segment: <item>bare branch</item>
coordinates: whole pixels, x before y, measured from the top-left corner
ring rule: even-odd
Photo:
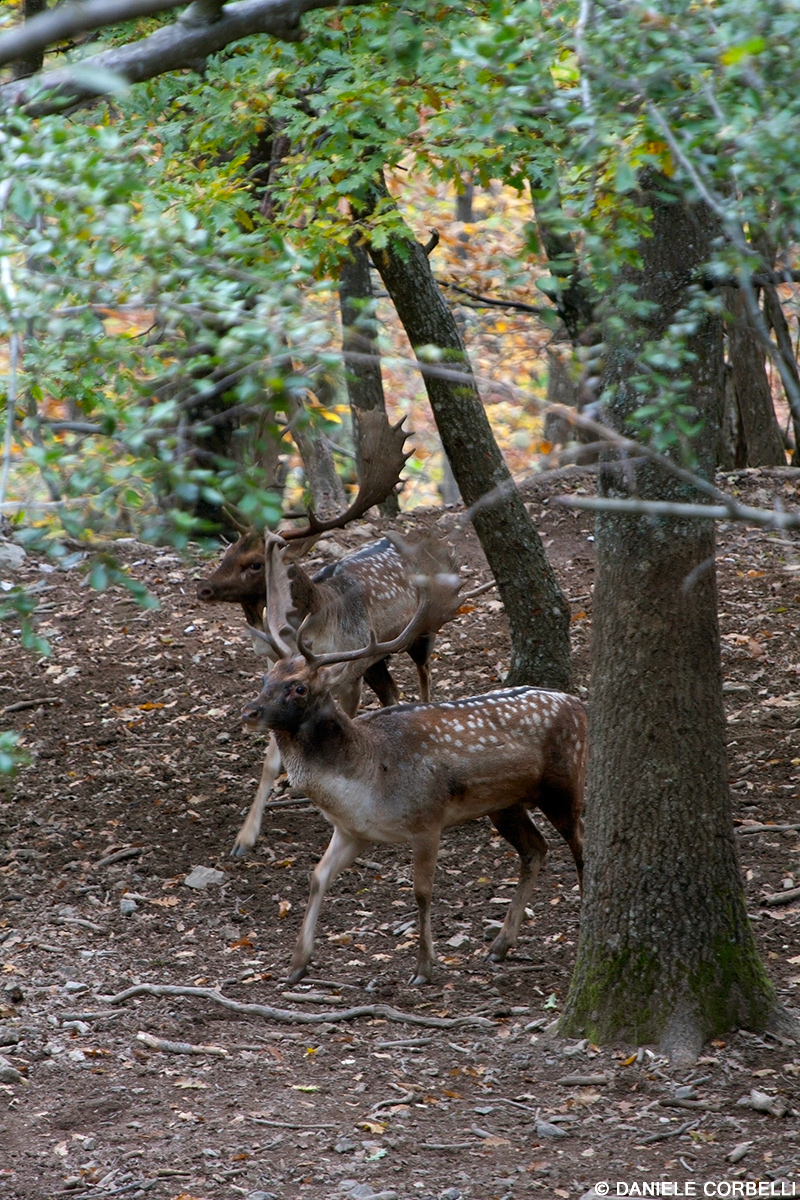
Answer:
[[[741,505],[729,498],[724,506],[606,497],[590,497],[563,495],[556,498],[556,502],[567,508],[595,511],[650,516],[672,516],[681,518],[725,520],[740,521],[759,526],[778,529],[800,529],[800,513],[790,513],[773,510],[767,510]]]

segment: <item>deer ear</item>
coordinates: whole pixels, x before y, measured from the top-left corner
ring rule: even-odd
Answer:
[[[291,619],[295,627],[307,616],[318,611],[320,607],[320,601],[317,587],[302,567],[293,561],[287,568],[292,608],[291,613]]]
[[[320,668],[318,674],[324,688],[329,689],[335,689],[346,674],[350,664],[348,663],[337,663]]]

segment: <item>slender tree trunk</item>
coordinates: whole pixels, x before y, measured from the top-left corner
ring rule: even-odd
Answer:
[[[494,438],[455,321],[433,277],[424,248],[414,240],[392,241],[387,248],[372,250],[371,255],[417,356],[424,346],[437,347],[441,355],[439,364],[458,379],[446,378],[434,369],[425,372],[426,386],[441,440],[466,506],[476,506],[471,518],[497,584],[509,622],[512,646],[511,667],[506,682],[568,690],[572,683],[569,638],[569,609],[545,555],[541,543]]]
[[[783,362],[786,383],[784,389],[790,408],[794,440],[792,462],[794,466],[800,466],[800,374],[788,326],[777,290],[774,285],[768,284],[765,289],[764,306],[766,320],[775,333],[779,353]]]
[[[44,50],[38,50],[30,53],[13,64],[13,78],[19,80],[31,77],[42,69],[44,58]],[[24,18],[26,22],[43,12],[47,7],[47,0],[24,0]]]
[[[727,324],[727,332],[733,384],[746,451],[746,466],[786,465],[786,458],[783,440],[775,415],[771,391],[765,368],[765,353],[749,312],[746,296],[740,288],[727,290],[727,305],[731,314]]]
[[[350,255],[341,265],[339,279],[339,293],[342,328],[342,345],[346,382],[351,409],[367,410],[376,408],[386,412],[372,288],[369,256],[358,234],[350,239]],[[392,493],[379,507],[382,515],[390,517],[398,515],[400,510],[398,496]],[[358,438],[358,424],[353,421],[356,460],[360,479],[361,448]]]
[[[591,747],[588,788],[584,909],[576,966],[561,1026],[562,1032],[603,1041],[655,1042],[678,1063],[692,1062],[706,1039],[734,1028],[764,1029],[774,1011],[775,997],[758,956],[747,913],[735,848],[727,773],[712,522],[604,514],[597,521],[598,572],[595,590],[592,660]],[[693,271],[709,257],[716,226],[705,208],[664,201],[670,182],[660,177],[645,199],[653,214],[650,238],[642,239],[638,295],[657,306],[641,340],[659,336],[681,308]],[[721,321],[708,317],[689,341],[694,355],[691,397],[705,425],[694,446],[703,472],[712,474],[724,392]],[[687,500],[689,491],[664,472],[650,466],[625,473],[607,471],[600,479],[604,494]],[[634,349],[608,341],[607,395],[614,395],[608,416],[618,427],[641,399],[629,382],[636,366]]]

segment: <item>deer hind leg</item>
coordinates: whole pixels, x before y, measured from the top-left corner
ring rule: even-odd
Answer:
[[[430,984],[436,959],[433,944],[431,925],[431,905],[434,876],[439,846],[439,830],[416,838],[412,843],[413,881],[415,897],[418,906],[419,926],[418,956],[416,970],[409,982],[413,985]]]
[[[334,695],[341,708],[349,717],[354,717],[357,713],[361,697],[362,685],[360,677],[346,683],[338,684],[334,691]]]
[[[313,872],[308,903],[292,957],[287,983],[295,983],[305,976],[313,951],[315,929],[322,901],[330,885],[345,868],[351,865],[360,853],[370,844],[368,840],[359,838],[336,827],[326,850]]]
[[[435,641],[435,634],[426,634],[412,642],[407,651],[416,666],[419,680],[420,700],[427,703],[431,696],[431,686],[430,659]]]
[[[542,787],[536,802],[538,806],[570,848],[575,864],[581,889],[583,881],[583,866],[584,824],[582,815],[583,803],[582,787]]]
[[[489,947],[488,958],[494,962],[502,962],[510,949],[516,944],[522,919],[538,875],[547,853],[547,843],[522,805],[514,806],[488,814],[497,831],[515,848],[521,860],[519,880],[500,932]]]
[[[387,659],[383,659],[371,665],[364,674],[363,679],[375,693],[383,707],[391,706],[397,704],[400,698],[399,690],[388,669]]]
[[[231,851],[231,856],[236,858],[243,857],[255,844],[259,835],[265,806],[274,782],[281,769],[280,753],[274,735],[270,734],[257,793],[245,820],[238,833]]]

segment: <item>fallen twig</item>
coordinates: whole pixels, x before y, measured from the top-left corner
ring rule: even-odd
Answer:
[[[122,849],[107,855],[96,862],[93,866],[97,869],[135,857],[145,852],[146,847],[139,846]]]
[[[643,1145],[654,1143],[658,1141],[680,1136],[696,1125],[697,1121],[689,1121],[672,1130],[659,1131],[644,1138],[640,1139],[638,1144]]]
[[[120,1004],[138,996],[149,995],[157,998],[182,996],[207,1000],[241,1015],[248,1015],[281,1023],[315,1024],[341,1022],[361,1017],[380,1018],[391,1021],[433,1028],[449,1029],[472,1025],[493,1029],[494,1023],[490,1019],[476,1015],[450,1018],[429,1017],[414,1013],[407,1013],[382,1004],[364,1005],[342,1010],[311,1014],[256,1004],[233,1001],[212,988],[174,985],[140,984],[131,987],[113,996],[105,996],[99,999],[108,1004]]]
[[[301,1130],[306,1129],[323,1129],[340,1128],[336,1123],[316,1124],[286,1122],[282,1121],[255,1117],[248,1118],[255,1124],[270,1127]]]
[[[686,1109],[691,1110],[698,1110],[718,1112],[722,1107],[706,1100],[681,1099],[677,1098],[663,1098],[658,1101],[660,1106]]]
[[[151,1049],[166,1053],[225,1056],[229,1053],[227,1049],[215,1045],[197,1044],[172,1041],[155,1037],[144,1032],[139,1032],[136,1036],[137,1040]]]
[[[605,1085],[611,1082],[611,1076],[604,1074],[586,1074],[584,1075],[575,1073],[561,1078],[557,1082],[562,1085],[567,1086],[600,1086]]]
[[[281,993],[282,999],[292,1002],[321,1004],[326,1003],[342,1004],[346,1003],[344,997],[333,996],[320,992],[297,992],[289,991]]]
[[[421,1149],[448,1151],[454,1151],[466,1149],[470,1149],[474,1147],[474,1142],[450,1143],[421,1143]]]
[[[84,1022],[88,1023],[97,1020],[115,1019],[122,1015],[118,1010],[100,1010],[102,1011],[72,1012],[57,1013],[58,1019],[62,1022]]]
[[[6,706],[1,710],[3,715],[5,715],[38,707],[42,705],[57,705],[62,703],[62,698],[51,696],[49,697],[31,698],[15,702]]]
[[[56,924],[68,926],[76,926],[87,929],[93,932],[105,934],[108,932],[106,928],[88,920],[89,919],[61,916],[54,918]]]
[[[771,894],[763,898],[762,903],[766,906],[770,907],[787,905],[795,901],[800,900],[800,888],[794,888]]]
[[[374,1113],[383,1108],[387,1108],[407,1104],[413,1101],[414,1097],[413,1091],[407,1091],[396,1097],[388,1098],[379,1101],[371,1106],[370,1112]]]
[[[376,1043],[377,1049],[403,1048],[407,1048],[411,1049],[418,1048],[428,1045],[434,1040],[432,1037],[424,1037],[420,1038],[414,1038],[380,1041]]]
[[[780,824],[769,824],[755,823],[757,824],[740,825],[735,827],[738,833],[743,834],[770,832],[797,831],[800,830],[800,823]]]

